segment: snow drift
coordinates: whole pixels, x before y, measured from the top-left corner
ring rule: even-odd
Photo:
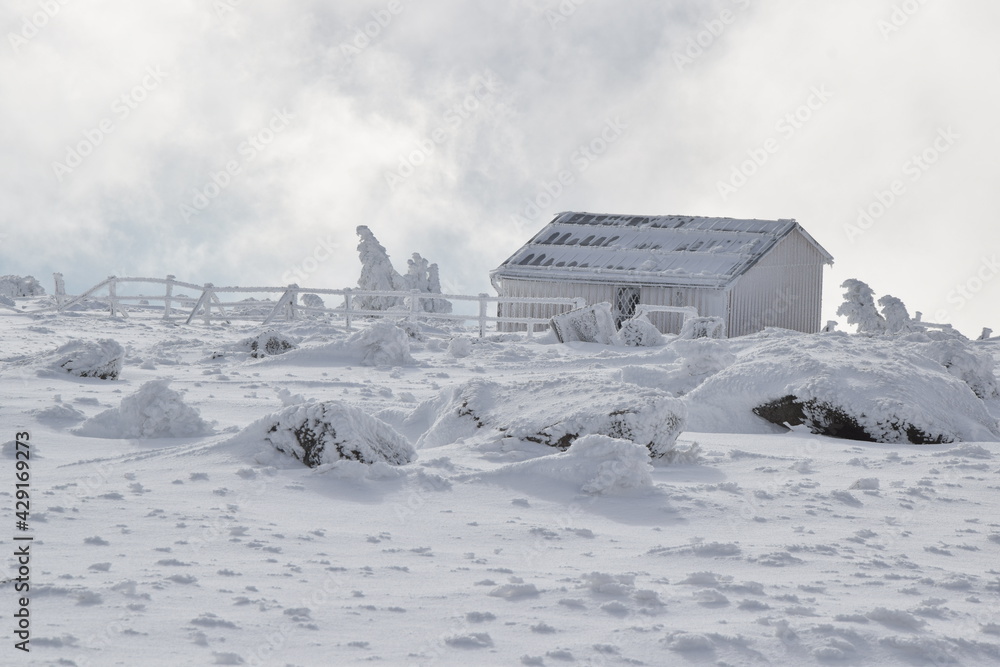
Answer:
[[[181,394],[169,388],[169,379],[151,380],[142,385],[136,393],[123,398],[119,407],[107,410],[86,421],[73,431],[77,435],[106,438],[147,438],[192,437],[212,434],[211,426],[201,418],[199,410],[185,403]]]
[[[983,403],[966,383],[952,375],[944,366],[921,353],[922,347],[885,339],[832,334],[810,336],[772,331],[760,335],[738,357],[736,362],[707,379],[686,397],[691,431],[766,432],[775,430],[760,417],[778,423],[805,424],[815,433],[881,442],[910,443],[996,440],[1000,431]]]
[[[627,440],[646,446],[653,457],[668,456],[685,421],[685,409],[682,402],[658,390],[638,388],[610,380],[602,383],[585,382],[578,378],[558,377],[554,379],[505,384],[486,380],[474,380],[442,392],[438,397],[418,407],[411,416],[410,424],[421,419],[431,422],[417,443],[418,448],[445,445],[481,432],[494,439],[511,437],[565,449],[581,436],[597,434]]]
[[[241,437],[268,443],[278,451],[304,463],[307,467],[314,467],[342,460],[348,460],[368,464],[380,462],[396,465],[408,463],[416,458],[415,451],[406,439],[386,423],[354,407],[339,401],[323,401],[290,406],[247,427]]]
[[[378,321],[367,328],[352,335],[344,344],[347,350],[363,365],[376,366],[394,366],[411,365],[416,363],[410,354],[410,338],[404,329],[388,321]]]
[[[557,483],[568,483],[585,493],[597,495],[610,495],[632,490],[648,489],[653,487],[650,451],[647,447],[628,440],[618,439],[603,435],[591,434],[579,438],[565,451],[503,466],[493,471],[476,475],[478,479],[488,480],[512,477],[522,480],[527,476],[538,476]]]

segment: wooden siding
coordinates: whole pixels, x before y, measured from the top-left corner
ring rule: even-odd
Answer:
[[[770,326],[781,327],[809,333],[819,332],[821,324],[821,306],[824,257],[801,233],[794,231],[780,242],[761,260],[738,279],[731,289],[727,327],[730,336],[746,335]]]

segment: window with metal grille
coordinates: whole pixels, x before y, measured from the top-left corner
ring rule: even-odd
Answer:
[[[629,319],[634,315],[636,306],[640,303],[640,288],[633,286],[620,286],[616,288],[614,308],[614,314],[616,326],[620,327],[622,322]]]

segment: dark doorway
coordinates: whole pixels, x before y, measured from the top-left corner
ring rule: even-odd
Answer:
[[[620,286],[616,288],[614,308],[613,309],[616,327],[620,327],[622,322],[631,318],[634,316],[636,307],[640,302],[640,288],[635,286]]]

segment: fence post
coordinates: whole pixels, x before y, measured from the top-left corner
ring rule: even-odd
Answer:
[[[352,291],[349,287],[344,289],[345,309],[346,330],[350,332],[352,324]]]
[[[298,292],[299,286],[295,283],[287,285],[290,294],[290,298],[287,307],[287,319],[294,320],[297,318],[297,308]]]
[[[479,337],[482,338],[485,336],[485,332],[487,311],[487,301],[488,295],[484,293],[480,293],[479,295]]]
[[[110,313],[111,317],[114,317],[118,308],[116,288],[116,276],[109,276],[108,293],[110,308]]]
[[[407,297],[408,301],[409,309],[408,321],[412,323],[416,323],[419,302],[420,300],[418,295],[420,294],[419,290],[414,289],[410,291],[410,295]]]
[[[62,273],[57,272],[53,274],[55,285],[55,298],[57,307],[60,311],[65,300],[65,285],[63,275]]]
[[[202,297],[204,305],[204,321],[206,325],[210,325],[211,311],[212,306],[211,301],[214,296],[213,283],[205,283],[203,295]]]
[[[175,275],[169,274],[166,277],[167,282],[166,284],[164,302],[164,312],[163,319],[169,319],[171,309],[173,280],[175,279]]]

